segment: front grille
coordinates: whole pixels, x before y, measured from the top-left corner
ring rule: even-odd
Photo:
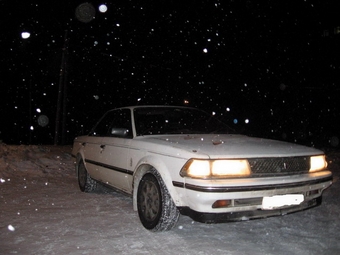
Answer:
[[[276,176],[296,174],[308,173],[310,166],[310,157],[304,157],[291,157],[269,158],[256,158],[248,159],[252,172],[253,177],[264,176]]]

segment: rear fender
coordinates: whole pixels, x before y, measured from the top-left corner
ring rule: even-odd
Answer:
[[[78,170],[79,162],[82,161],[83,161],[83,162],[86,168],[86,163],[84,159],[84,153],[81,151],[79,151],[76,156],[75,167],[75,173],[77,177],[78,175]]]

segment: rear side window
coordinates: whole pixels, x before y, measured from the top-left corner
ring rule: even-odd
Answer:
[[[110,137],[117,137],[132,138],[131,114],[131,112],[129,109],[120,109],[118,110],[113,110],[106,113],[96,125],[92,130],[89,135],[91,136]]]

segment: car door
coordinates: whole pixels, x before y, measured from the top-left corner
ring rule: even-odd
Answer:
[[[105,143],[103,143],[104,138],[110,133],[110,128],[112,124],[112,112],[107,112],[98,122],[95,126],[90,132],[90,133],[86,139],[86,142],[83,143],[84,149],[83,148],[84,153],[87,170],[91,177],[99,181],[103,181],[101,174],[103,166],[103,157],[102,152],[105,147]]]
[[[99,159],[101,163],[99,169],[100,181],[105,183],[127,193],[132,193],[131,181],[133,172],[128,169],[129,159],[128,161],[129,150],[132,138],[131,112],[130,109],[120,109],[109,112],[110,113],[105,117],[110,119],[110,125],[108,131],[101,141]]]

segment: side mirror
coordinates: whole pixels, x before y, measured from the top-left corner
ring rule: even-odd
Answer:
[[[112,128],[111,131],[110,135],[114,137],[127,137],[129,133],[129,130],[124,128]]]

